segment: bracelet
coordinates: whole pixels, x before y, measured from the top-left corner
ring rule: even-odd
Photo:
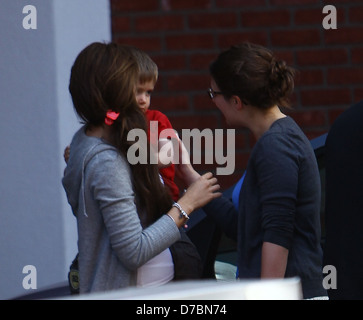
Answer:
[[[176,201],[172,206],[177,208],[180,212],[180,214],[179,218],[182,219],[183,217],[187,219],[188,220],[189,220],[189,216],[188,215]]]

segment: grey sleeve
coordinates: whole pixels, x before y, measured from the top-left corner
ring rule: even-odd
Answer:
[[[131,269],[137,268],[153,257],[167,248],[181,236],[175,223],[170,218],[165,215],[153,224],[143,230],[140,221],[135,203],[134,193],[131,180],[129,165],[126,160],[115,151],[109,150],[98,154],[92,159],[88,165],[88,173],[90,181],[91,193],[98,204],[106,230],[109,235],[110,243],[115,253],[125,266]]]

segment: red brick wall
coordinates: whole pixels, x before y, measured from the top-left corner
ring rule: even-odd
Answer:
[[[209,64],[223,48],[247,40],[269,47],[280,57],[299,70],[293,102],[294,111],[288,113],[298,122],[309,138],[313,138],[327,131],[336,117],[351,104],[363,99],[363,2],[359,0],[207,0],[111,0],[113,40],[138,46],[150,54],[159,66],[160,76],[151,105],[167,114],[177,130],[185,128],[226,128],[223,118],[206,94],[210,81],[208,70]],[[254,140],[246,130],[238,130],[236,140],[236,174],[229,176],[219,176],[222,187],[226,188],[236,181],[245,168]],[[322,11],[325,5],[334,5],[337,10],[337,29],[324,30],[322,23],[325,16]],[[212,169],[213,166],[197,166],[198,170]]]

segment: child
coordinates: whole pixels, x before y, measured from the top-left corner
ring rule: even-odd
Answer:
[[[158,130],[157,135],[160,141],[150,141],[152,145],[158,144],[163,150],[169,149],[172,152],[171,140],[169,140],[170,147],[166,147],[165,144],[167,141],[166,137],[160,137],[160,133],[166,129],[169,129],[168,132],[172,131],[176,134],[170,137],[178,139],[178,137],[166,115],[157,110],[150,110],[151,95],[158,79],[158,68],[155,62],[150,57],[150,56],[143,51],[135,47],[129,47],[139,66],[139,80],[136,91],[136,101],[145,114],[147,118],[149,125],[148,135],[151,140],[154,136],[151,132],[150,124],[152,121],[157,122],[157,126]],[[175,176],[175,165],[172,163],[165,163],[172,157],[162,153],[159,153],[158,162],[159,171],[164,183],[169,189],[172,197],[175,202],[179,199],[179,189],[174,180]],[[64,157],[66,162],[68,161],[70,149],[68,145],[64,152]]]
[[[157,110],[149,110],[150,104],[151,96],[158,78],[158,68],[155,62],[150,57],[150,56],[143,51],[135,47],[131,47],[133,56],[135,57],[139,67],[139,82],[137,86],[136,99],[139,106],[144,112],[147,118],[149,125],[149,134],[151,145],[155,144],[156,142],[152,141],[153,137],[152,132],[152,128],[150,127],[151,121],[157,122],[158,127],[159,147],[164,148],[166,137],[159,136],[164,129],[172,129],[168,132],[174,131],[170,122],[166,115]],[[166,163],[165,155],[160,152],[159,155],[159,171],[165,184],[170,190],[173,200],[176,201],[179,197],[179,189],[174,180],[175,176],[175,165],[172,163]],[[176,132],[175,135],[169,138],[177,138]]]

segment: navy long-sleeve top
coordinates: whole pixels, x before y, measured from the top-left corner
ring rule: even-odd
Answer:
[[[269,242],[287,248],[289,252],[285,277],[299,276],[302,283],[304,298],[326,295],[322,282],[322,249],[320,243],[321,234],[320,219],[321,188],[318,168],[314,152],[309,141],[291,117],[285,117],[274,122],[268,131],[264,133],[254,146],[247,166],[246,173],[239,197],[239,207],[238,212],[227,198],[220,198],[213,201],[204,208],[206,213],[214,217],[229,237],[237,240],[239,278],[259,278],[261,271],[261,255],[263,242]]]

